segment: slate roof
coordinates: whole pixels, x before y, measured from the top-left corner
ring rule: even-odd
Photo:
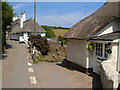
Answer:
[[[73,26],[64,36],[65,39],[76,39],[85,40],[89,40],[94,34],[98,32],[104,27],[115,19],[120,19],[120,1],[118,2],[107,2],[99,9],[95,12],[89,16],[85,18]]]
[[[97,40],[108,41],[112,41],[120,38],[120,32],[115,32],[111,33],[99,36],[91,38],[91,40]]]

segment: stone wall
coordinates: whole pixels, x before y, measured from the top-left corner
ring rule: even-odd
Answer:
[[[101,63],[100,70],[100,76],[103,88],[113,88],[111,89],[116,88],[118,88],[118,83],[119,85],[118,80],[118,74],[115,70],[114,67],[109,63],[111,62],[105,61]]]

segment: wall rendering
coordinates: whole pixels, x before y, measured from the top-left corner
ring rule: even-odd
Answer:
[[[87,42],[88,41],[82,40],[72,40],[72,39],[67,42],[66,52],[67,50],[66,57],[67,60],[77,64],[86,68],[88,67],[87,64],[87,56],[88,58],[87,54],[88,56],[86,47],[87,45],[86,46]]]

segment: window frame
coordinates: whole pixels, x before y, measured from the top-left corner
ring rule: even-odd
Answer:
[[[108,55],[107,51],[109,48],[109,46],[107,46],[107,43],[96,43],[95,55],[97,56],[97,59],[103,60],[107,60],[109,56],[109,53]],[[100,45],[101,47],[99,47]],[[102,45],[103,46],[101,46],[101,45]],[[107,47],[107,48],[106,49],[106,47]],[[102,50],[101,51],[101,49],[102,49]],[[99,50],[100,50],[100,51],[99,52]],[[105,56],[105,54],[106,54],[106,55]]]

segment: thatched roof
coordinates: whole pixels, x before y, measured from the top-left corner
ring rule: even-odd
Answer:
[[[13,25],[11,33],[14,34],[15,33],[28,32],[34,32],[34,18],[33,20],[32,18],[24,22],[23,28],[21,30],[20,27],[20,23],[18,23],[14,25]],[[39,33],[44,33],[45,31],[37,22],[36,24],[36,32]]]
[[[71,39],[75,39],[88,40],[96,33],[102,29],[104,27],[115,19],[120,19],[120,2],[108,2],[106,3],[99,9],[94,13],[91,15],[85,18],[72,27],[64,36],[64,38],[69,39],[69,38]]]
[[[10,24],[13,26],[20,23],[20,19],[18,19],[13,22]]]

